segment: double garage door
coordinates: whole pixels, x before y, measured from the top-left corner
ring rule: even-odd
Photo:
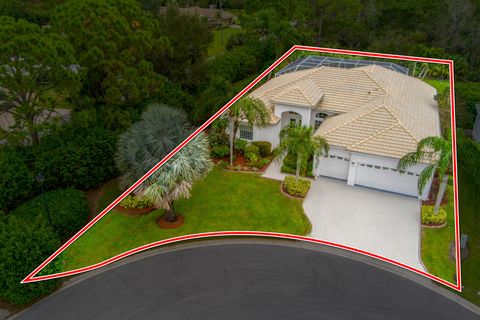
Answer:
[[[347,180],[349,175],[349,170],[356,170],[352,174],[350,184],[368,187],[400,194],[417,197],[418,193],[417,189],[418,173],[408,171],[402,174],[391,164],[382,166],[372,164],[367,161],[357,161],[356,165],[351,165],[350,160],[350,155],[343,153],[337,153],[333,152],[329,156],[321,158],[317,172],[321,176],[325,176],[343,180]]]

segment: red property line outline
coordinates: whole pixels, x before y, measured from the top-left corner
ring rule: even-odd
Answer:
[[[369,52],[295,45],[284,54],[250,83],[189,136],[143,176],[116,199],[99,214],[87,224],[28,275],[21,283],[30,283],[69,276],[100,268],[136,253],[159,246],[180,241],[210,237],[233,236],[259,236],[298,240],[317,243],[358,253],[390,263],[431,279],[460,292],[462,287],[461,282],[460,239],[457,170],[455,105],[454,86],[454,65],[453,60],[439,59]],[[111,210],[124,198],[135,189],[190,141],[227,110],[232,105],[296,50],[327,53],[344,54],[367,57],[445,64],[449,66],[449,71],[451,106],[452,148],[455,224],[456,268],[457,285],[426,272],[385,257],[356,248],[318,239],[295,235],[270,232],[244,231],[224,231],[193,234],[163,240],[144,245],[115,256],[104,261],[90,266],[54,274],[39,276],[34,276],[75,241]]]

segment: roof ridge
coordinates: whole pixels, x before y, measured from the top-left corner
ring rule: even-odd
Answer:
[[[371,113],[384,106],[383,104],[378,105],[380,106],[375,107],[371,110],[367,112],[361,114],[354,118],[353,118],[348,121],[337,127],[331,128],[331,129],[324,132],[323,135],[326,135],[336,130],[341,128],[362,117]],[[366,106],[367,104],[362,105],[364,106],[358,107],[360,108]],[[371,102],[378,100],[379,99],[376,99]],[[342,113],[341,115],[337,115],[339,116],[343,115]],[[343,114],[347,114],[349,113],[345,113]]]
[[[395,114],[387,104],[385,104],[385,108],[398,122],[407,133],[418,143],[420,140],[412,133],[410,129],[408,129],[398,116],[398,115]],[[385,96],[386,97],[387,95],[392,99],[396,100],[397,98],[387,93]]]
[[[399,125],[399,124],[398,120],[397,122],[386,128],[368,137],[354,143],[348,146],[347,148],[355,147],[362,144],[375,137],[382,134],[387,131],[390,130]]]
[[[362,72],[372,81],[385,93],[383,94],[388,94],[387,90],[377,81],[365,70],[361,69],[363,70],[358,70]],[[375,65],[373,65],[372,72],[375,67]]]

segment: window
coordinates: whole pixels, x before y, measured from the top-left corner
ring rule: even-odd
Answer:
[[[327,114],[319,112],[318,111],[315,115],[315,120],[314,124],[315,130],[320,126],[327,117]]]
[[[240,126],[240,138],[242,139],[249,140],[253,140],[253,127],[251,126]]]

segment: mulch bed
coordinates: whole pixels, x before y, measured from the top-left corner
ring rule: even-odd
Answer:
[[[436,200],[436,196],[437,196],[440,184],[438,177],[434,177],[429,195],[427,199],[428,200],[422,201],[423,206],[424,205],[435,205]],[[448,201],[448,199],[447,192],[446,191],[442,200],[441,205],[445,205]]]
[[[156,222],[160,229],[174,229],[179,227],[183,225],[185,220],[185,219],[182,215],[178,214],[177,215],[177,220],[173,222],[172,222],[165,220],[165,215],[163,215],[160,217],[156,219]]]
[[[434,229],[437,229],[442,228],[446,226],[447,222],[445,221],[444,223],[440,224],[423,224],[422,222],[422,227]]]
[[[233,163],[233,167],[238,167],[239,165],[241,169],[239,170],[225,169],[229,171],[240,172],[244,171],[245,172],[259,172],[261,173],[265,171],[271,163],[273,159],[273,156],[272,159],[268,163],[261,168],[257,168],[249,166],[243,154],[237,153],[236,152],[235,160]],[[212,161],[216,164],[218,164],[218,162],[223,161],[229,164],[230,162],[230,156],[226,156],[226,157],[218,159],[213,159]]]
[[[150,206],[145,208],[137,209],[126,208],[121,206],[122,205],[117,205],[115,208],[115,210],[124,214],[131,216],[138,216],[143,215],[155,210],[156,209],[155,206]]]

